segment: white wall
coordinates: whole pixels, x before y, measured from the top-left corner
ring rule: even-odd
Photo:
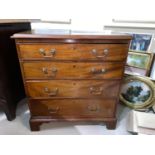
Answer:
[[[109,23],[113,18],[118,19],[128,19],[151,20],[155,20],[154,11],[154,6],[153,1],[155,0],[0,0],[0,18],[22,18],[26,19],[31,18],[35,18],[53,20],[65,20],[72,19],[72,27],[75,29],[103,30],[103,25]]]

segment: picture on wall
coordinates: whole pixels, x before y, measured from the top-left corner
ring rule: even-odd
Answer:
[[[149,50],[150,45],[152,38],[152,34],[132,34],[133,38],[130,45],[129,49],[135,51],[140,51],[138,52],[143,51],[144,51],[144,52]]]

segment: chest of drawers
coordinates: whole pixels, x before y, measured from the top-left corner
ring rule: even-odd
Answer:
[[[29,99],[29,106],[31,115],[30,122],[31,131],[35,131],[39,130],[42,123],[47,123],[53,121],[94,121],[105,122],[108,129],[114,129],[116,125],[116,109],[119,98],[119,91],[124,71],[124,67],[128,51],[128,47],[132,36],[122,35],[102,35],[88,34],[90,35],[80,34],[75,35],[71,33],[67,34],[56,34],[51,31],[45,34],[31,31],[29,32],[16,34],[12,37],[16,39],[16,44],[26,92]]]

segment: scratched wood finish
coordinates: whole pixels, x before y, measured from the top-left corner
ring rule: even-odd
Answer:
[[[77,61],[86,60],[95,60],[100,61],[98,60],[105,61],[124,61],[126,58],[128,49],[128,45],[126,44],[19,44],[18,46],[21,58],[23,59],[30,60],[36,59],[47,60],[79,60]],[[44,50],[45,54],[44,55],[40,53],[40,50]],[[55,50],[55,54],[51,54],[52,49],[53,50]],[[104,50],[108,50],[107,54],[106,52],[105,54]],[[96,50],[96,54],[92,51],[95,50]]]
[[[51,100],[30,100],[30,101],[29,105],[31,110],[32,116],[51,116],[57,118],[61,118],[65,119],[70,118],[78,118],[83,117],[87,118],[96,117],[94,118],[101,117],[99,118],[106,117],[114,117],[113,109],[115,108],[116,104],[116,99],[55,99]]]
[[[118,96],[119,89],[120,85],[120,80],[110,80],[108,81],[96,80],[54,80],[48,80],[44,81],[27,81],[26,84],[29,96],[32,98],[44,98],[51,97],[49,98],[58,97],[65,97],[78,98],[82,97],[91,98],[95,97],[110,98],[114,98]]]
[[[49,62],[24,62],[22,63],[23,67],[24,75],[26,79],[110,79],[108,78],[115,79],[119,79],[122,77],[123,73],[123,69],[124,63],[117,63],[103,62],[105,63],[97,62],[78,62],[80,63],[74,62],[66,62],[68,63],[62,62],[51,62],[47,61]]]

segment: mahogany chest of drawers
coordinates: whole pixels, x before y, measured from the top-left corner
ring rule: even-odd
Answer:
[[[79,34],[67,33],[69,34],[56,34],[51,31],[47,33],[30,31],[32,32],[29,32],[14,34],[13,38],[15,38],[21,68],[26,92],[29,99],[29,106],[31,115],[30,122],[31,131],[37,131],[42,123],[45,123],[53,121],[97,121],[106,123],[107,129],[114,129],[116,126],[116,109],[119,98],[119,91],[124,71],[124,67],[126,60],[131,36],[123,35]]]

